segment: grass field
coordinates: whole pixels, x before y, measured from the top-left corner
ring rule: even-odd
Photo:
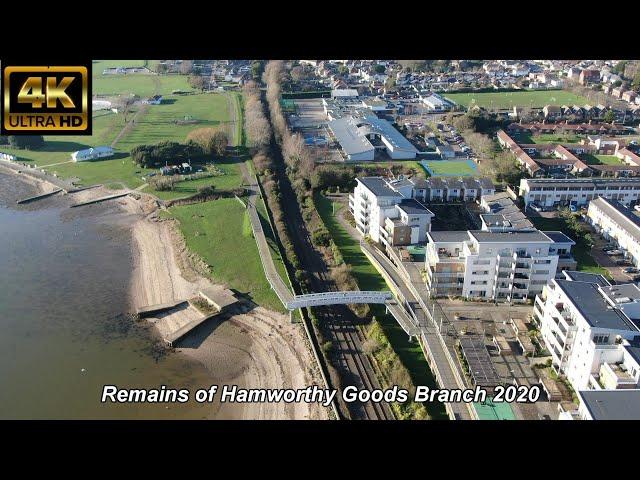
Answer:
[[[213,281],[226,283],[229,287],[249,295],[256,303],[277,311],[284,312],[284,308],[270,287],[264,275],[256,244],[252,235],[248,215],[244,207],[235,199],[222,199],[214,201],[170,208],[170,214],[179,220],[180,226],[190,250],[200,255],[212,268]]]
[[[105,68],[111,68],[120,66],[127,67],[144,66],[144,60],[110,60],[108,61],[94,61],[93,65],[92,84],[93,94],[102,95],[120,95],[133,93],[142,97],[147,97],[156,94],[161,94],[165,95],[169,94],[174,90],[192,91],[188,83],[187,76],[183,75],[128,74],[124,75],[103,75],[102,73]]]
[[[561,143],[565,144],[570,143],[579,143],[583,137],[573,134],[544,134],[534,135],[525,133],[512,134],[512,138],[520,144],[536,144],[557,143]]]
[[[476,176],[480,174],[477,168],[471,160],[425,160],[420,163],[430,176]]]
[[[467,107],[475,105],[486,108],[501,109],[510,109],[515,106],[543,108],[546,105],[583,105],[589,103],[587,99],[564,90],[552,90],[550,91],[538,90],[536,91],[500,92],[472,93],[452,93],[444,95],[449,99],[462,106]]]
[[[593,164],[608,165],[615,165],[619,166],[625,164],[621,160],[614,155],[596,155],[586,154],[579,157],[583,160],[589,165]]]
[[[334,215],[333,208],[337,214],[345,205],[335,202],[335,207],[331,206],[333,202],[322,195],[315,195],[315,202],[317,210],[343,256],[345,263],[351,265],[352,271],[361,290],[388,290],[389,288],[382,276],[369,261],[360,248],[359,243],[351,237],[345,229],[339,224]],[[393,349],[409,372],[415,385],[425,385],[435,388],[435,382],[421,348],[418,342],[409,342],[406,334],[391,315],[386,315],[383,306],[377,305],[371,305],[371,310],[380,323]],[[447,419],[446,413],[442,405],[434,404],[425,404],[431,417],[435,419]]]
[[[152,170],[138,168],[131,160],[128,153],[136,144],[155,143],[166,140],[184,142],[188,133],[193,129],[203,127],[225,128],[230,118],[225,97],[219,94],[196,94],[183,96],[168,96],[165,104],[150,106],[147,112],[134,125],[132,129],[116,144],[116,158],[89,162],[71,163],[51,166],[47,170],[66,178],[75,177],[80,179],[79,183],[86,185],[100,183],[106,184],[120,182],[133,189],[145,183],[141,178]],[[68,137],[45,137],[47,144],[43,150],[35,151],[4,149],[3,151],[17,155],[20,161],[35,162],[39,167],[71,161],[70,154],[75,151],[94,146],[111,144],[125,125],[121,115],[113,114],[101,114],[94,120],[93,135],[89,137],[72,136]],[[237,165],[221,165],[222,170],[226,169],[228,174],[211,182],[220,188],[226,188],[230,184],[239,184],[239,174]],[[167,198],[176,198],[196,191],[198,184],[184,186],[185,192],[168,192]],[[190,125],[177,125],[175,121],[184,119],[186,114],[200,122]]]

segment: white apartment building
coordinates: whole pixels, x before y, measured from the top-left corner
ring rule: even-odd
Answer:
[[[635,284],[605,285],[597,275],[593,275],[594,281],[576,281],[568,279],[553,279],[540,296],[536,297],[534,304],[534,319],[539,323],[542,336],[552,358],[552,366],[557,373],[564,375],[576,391],[589,389],[632,388],[637,385],[640,372],[637,362],[637,344],[640,339],[640,332],[635,319],[640,318],[640,290]],[[581,280],[588,280],[589,274],[582,273]]]
[[[640,389],[635,389],[631,390],[621,390],[577,391],[580,406],[577,412],[576,417],[581,420],[640,420]],[[560,419],[570,419],[561,415]]]
[[[423,205],[411,197],[415,185],[408,179],[388,180],[381,177],[364,177],[356,179],[357,183],[353,193],[349,197],[349,206],[355,220],[357,230],[364,236],[369,236],[373,241],[388,244],[403,244],[417,243],[426,241],[426,233],[431,230],[431,220],[435,215]]]
[[[629,258],[636,266],[640,266],[640,218],[629,209],[618,202],[600,197],[590,201],[587,213],[588,220],[606,239],[615,241],[620,249],[624,251]]]
[[[575,266],[575,260],[571,257],[570,251],[575,242],[561,232],[544,232],[533,229],[528,231],[447,231],[431,232],[427,234],[429,241],[426,250],[425,269],[427,273],[426,283],[431,294],[437,296],[459,296],[468,299],[481,299],[512,302],[521,302],[542,292],[545,285],[556,276],[560,260],[568,262],[566,267]]]
[[[529,178],[520,180],[519,195],[524,198],[525,207],[534,202],[541,207],[550,207],[565,206],[571,204],[578,206],[586,206],[588,202],[600,196],[609,199],[618,201],[623,204],[628,205],[632,202],[636,202],[640,197],[640,178],[617,179],[613,178],[593,178],[559,179],[541,178],[537,179]]]

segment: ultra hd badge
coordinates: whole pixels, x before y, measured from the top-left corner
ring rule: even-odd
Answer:
[[[89,75],[87,66],[3,66],[3,99],[2,134],[31,134],[35,133],[52,135],[68,133],[91,135],[91,119],[89,97]]]

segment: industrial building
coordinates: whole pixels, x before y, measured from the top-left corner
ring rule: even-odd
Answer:
[[[397,130],[387,121],[379,118],[375,114],[359,112],[329,121],[328,127],[338,143],[346,159],[350,161],[374,161],[376,150],[385,151],[391,159],[414,159],[419,151]]]

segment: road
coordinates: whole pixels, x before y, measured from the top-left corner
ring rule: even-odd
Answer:
[[[451,361],[451,355],[447,352],[447,348],[443,341],[433,318],[424,299],[429,296],[418,290],[416,296],[416,283],[421,287],[423,283],[419,274],[417,278],[406,279],[386,256],[376,248],[370,246],[365,243],[360,245],[368,252],[381,264],[394,283],[395,288],[404,297],[405,305],[409,307],[418,325],[424,348],[428,351],[427,359],[440,388],[455,389],[466,387],[455,366]],[[468,404],[460,403],[450,403],[446,405],[450,417],[457,419],[473,419],[473,414]],[[341,213],[336,216],[339,222],[349,233],[354,239],[359,239],[359,234],[346,220]]]

